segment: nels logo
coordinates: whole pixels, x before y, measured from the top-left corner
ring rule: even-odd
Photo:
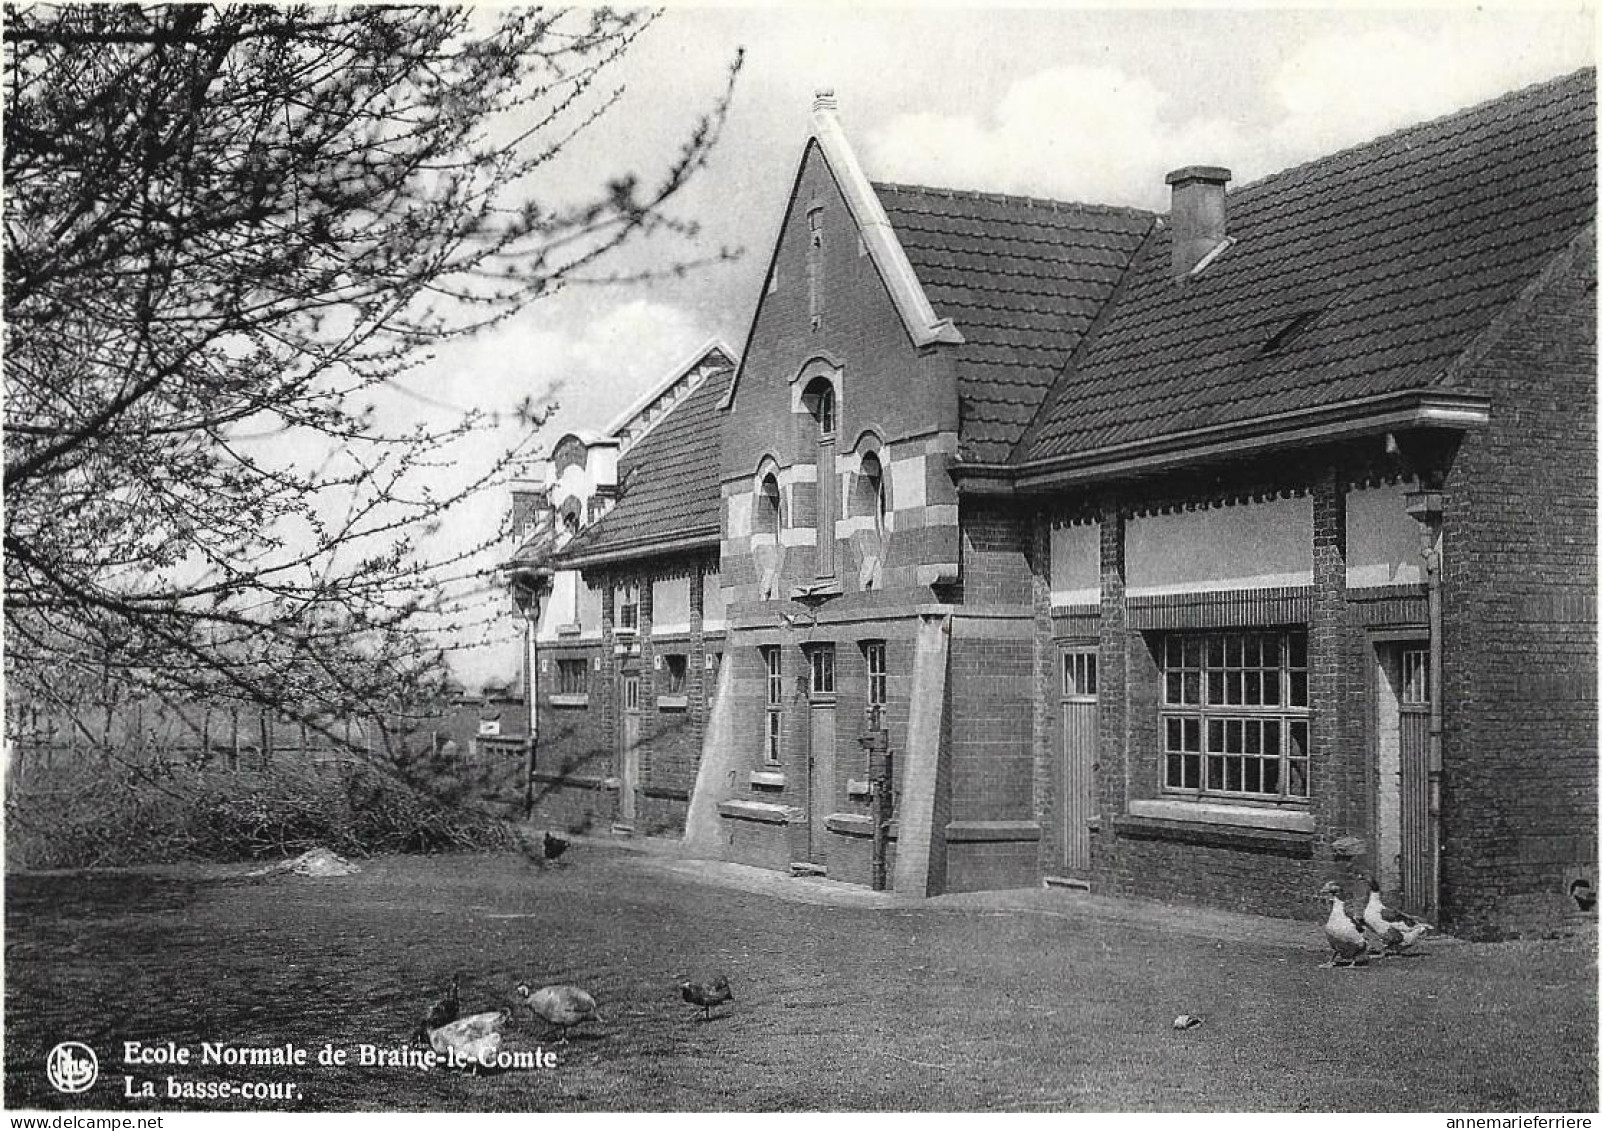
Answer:
[[[66,1041],[55,1046],[48,1055],[46,1063],[46,1074],[49,1081],[60,1093],[73,1094],[85,1092],[94,1084],[98,1076],[98,1062],[95,1052],[87,1045],[74,1041]]]

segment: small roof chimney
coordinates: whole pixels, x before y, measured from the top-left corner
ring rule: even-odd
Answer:
[[[1177,280],[1183,280],[1226,240],[1226,218],[1225,187],[1232,175],[1229,169],[1213,166],[1187,166],[1169,173],[1165,180],[1172,188],[1170,219],[1172,238],[1172,275]]]

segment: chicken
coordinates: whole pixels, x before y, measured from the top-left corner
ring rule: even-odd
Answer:
[[[492,1067],[502,1041],[504,1027],[510,1015],[507,1010],[471,1015],[428,1030],[428,1045],[438,1054],[449,1058],[448,1063],[465,1068],[476,1075],[484,1067]]]
[[[560,1042],[566,1043],[569,1029],[590,1020],[603,1021],[593,997],[584,990],[568,985],[552,985],[533,990],[526,984],[518,984],[515,992],[539,1018],[561,1029]]]
[[[431,1005],[425,1018],[420,1024],[416,1034],[426,1039],[428,1032],[444,1026],[456,1020],[459,1015],[459,974],[454,974],[451,980],[448,993]]]
[[[1378,881],[1369,876],[1369,893],[1363,916],[1363,922],[1379,939],[1387,956],[1399,955],[1408,949],[1423,935],[1434,930],[1432,925],[1385,906],[1381,898]]]
[[[684,980],[678,983],[682,998],[685,1002],[703,1008],[704,1020],[710,1020],[710,1014],[713,1007],[733,1000],[732,990],[727,976],[720,974],[708,982],[700,983]]]
[[[557,834],[548,831],[543,834],[543,856],[546,861],[553,862],[559,858],[567,849],[570,843],[568,839]]]
[[[1338,966],[1366,965],[1368,961],[1368,950],[1362,924],[1349,913],[1342,898],[1340,886],[1332,881],[1325,884],[1320,891],[1320,897],[1330,902],[1330,913],[1325,925],[1325,934],[1332,951],[1331,962],[1323,964],[1326,968]]]

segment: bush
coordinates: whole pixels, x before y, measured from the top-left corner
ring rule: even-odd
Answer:
[[[506,822],[456,797],[440,797],[381,767],[351,761],[323,768],[288,762],[266,771],[232,772],[154,763],[144,767],[97,759],[69,766],[34,767],[8,778],[6,800],[6,849],[13,868],[73,868],[204,860],[217,862],[286,858],[320,845],[343,855],[501,849],[517,842]]]

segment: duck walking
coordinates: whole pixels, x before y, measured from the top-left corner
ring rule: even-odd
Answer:
[[[1362,924],[1350,914],[1345,905],[1339,885],[1332,880],[1323,886],[1319,895],[1330,903],[1330,913],[1325,925],[1325,933],[1332,952],[1331,962],[1320,964],[1322,968],[1361,966],[1368,965],[1368,950]]]
[[[1369,892],[1363,915],[1363,922],[1383,944],[1385,956],[1397,956],[1408,950],[1420,937],[1434,930],[1433,925],[1387,907],[1382,900],[1377,879],[1368,877]]]
[[[533,990],[526,984],[519,984],[516,988],[517,995],[539,1018],[561,1029],[559,1041],[566,1044],[569,1029],[590,1020],[603,1021],[593,997],[582,989],[568,985],[552,985]]]
[[[726,975],[719,974],[708,982],[698,983],[686,979],[678,983],[682,998],[685,1002],[703,1008],[704,1020],[710,1020],[711,1009],[716,1006],[733,1000],[732,988]]]

